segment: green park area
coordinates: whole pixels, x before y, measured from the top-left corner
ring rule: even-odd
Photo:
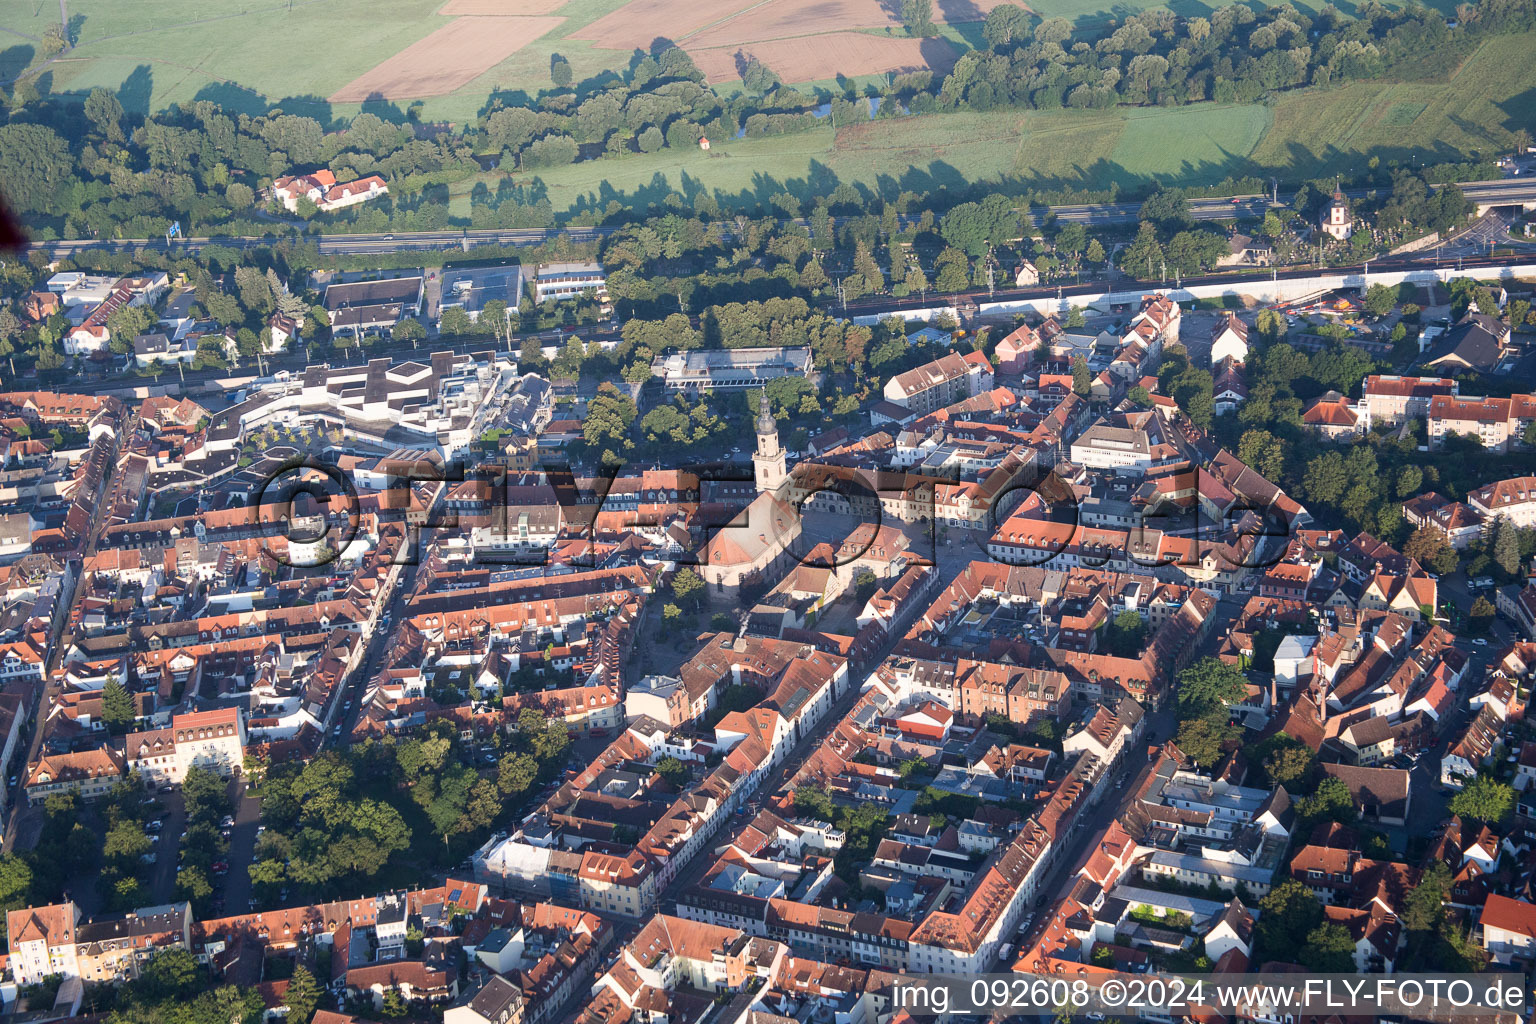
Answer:
[[[784,191],[808,200],[843,182],[923,190],[1010,179],[1047,188],[1147,184],[1207,185],[1231,176],[1278,174],[1288,179],[1359,172],[1370,155],[1411,165],[1466,159],[1468,153],[1492,154],[1510,147],[1516,129],[1536,130],[1536,66],[1526,57],[1536,45],[1536,33],[1490,37],[1446,82],[1362,82],[1279,93],[1273,103],[1040,111],[968,111],[875,121],[832,129],[830,125],[788,136],[720,141],[707,152],[673,150],[570,165],[516,177],[521,182],[541,184],[556,211],[601,209],[611,201],[658,200],[671,191],[766,198]],[[494,173],[455,186],[455,214],[467,214],[469,191],[479,179],[495,185]]]

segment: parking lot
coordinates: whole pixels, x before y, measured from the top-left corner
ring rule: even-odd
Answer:
[[[251,889],[248,867],[252,862],[259,820],[259,799],[248,793],[245,781],[240,779],[229,782],[228,794],[235,809],[232,823],[227,829],[228,855],[215,863],[226,865],[226,871],[214,873],[209,879],[214,889],[214,911],[228,914],[247,912]],[[187,819],[182,792],[178,789],[156,793],[153,798],[161,809],[155,819],[162,822],[157,832],[151,823],[151,834],[161,836],[155,844],[156,861],[148,881],[155,905],[178,900],[176,889]]]

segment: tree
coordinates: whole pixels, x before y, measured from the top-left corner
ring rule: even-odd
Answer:
[[[946,249],[937,260],[935,266],[936,271],[935,288],[941,292],[951,293],[964,292],[968,286],[965,257],[958,250]],[[945,258],[949,253],[954,253],[958,260]]]
[[[1321,923],[1309,932],[1299,952],[1299,958],[1303,965],[1318,973],[1352,973],[1356,970],[1355,943],[1348,928],[1332,921]]]
[[[312,973],[301,963],[294,970],[284,997],[284,1001],[288,1010],[285,1020],[292,1024],[308,1024],[319,1004],[322,992]]]
[[[1531,310],[1531,304],[1529,300],[1523,299],[1511,299],[1506,308],[1506,314],[1512,330],[1518,331],[1529,325],[1529,317]]]
[[[1104,633],[1105,647],[1110,653],[1120,657],[1137,657],[1141,652],[1141,647],[1146,635],[1147,627],[1140,613],[1134,609],[1123,609],[1105,627]]]
[[[129,351],[133,340],[147,331],[154,323],[154,315],[150,310],[142,306],[122,306],[107,316],[107,327],[111,337],[111,345],[114,351],[125,353]]]
[[[1315,791],[1297,802],[1297,815],[1303,829],[1308,830],[1320,822],[1331,820],[1343,824],[1353,824],[1357,816],[1356,806],[1348,788],[1342,780],[1329,776],[1321,781]]]
[[[145,993],[157,998],[189,997],[202,985],[204,974],[194,955],[185,949],[169,948],[155,954],[141,969],[139,983]]]
[[[661,130],[654,125],[649,125],[637,136],[637,143],[641,151],[645,153],[654,153],[664,146],[665,138]]]
[[[1204,717],[1188,719],[1180,723],[1175,742],[1181,750],[1201,765],[1211,766],[1220,760],[1226,744],[1238,737],[1238,730],[1228,722],[1225,715],[1213,715]]]
[[[798,786],[794,792],[794,803],[796,811],[820,821],[833,821],[835,817],[834,809],[830,797],[824,788],[814,785]]]
[[[193,864],[188,864],[178,873],[176,891],[181,898],[201,907],[212,894],[213,888],[203,868]]]
[[[853,265],[854,274],[863,279],[863,293],[868,294],[875,294],[885,290],[885,279],[878,265],[868,247],[861,240],[857,245]]]
[[[238,211],[244,211],[255,203],[255,192],[250,186],[240,182],[231,182],[225,188],[225,200],[232,209]]]
[[[1225,712],[1225,707],[1243,700],[1247,693],[1247,680],[1237,668],[1215,657],[1206,657],[1196,662],[1181,672],[1178,678],[1177,704],[1179,718],[1186,719],[1202,717],[1215,711]]]
[[[1134,239],[1122,254],[1118,262],[1119,267],[1125,272],[1145,280],[1153,279],[1159,274],[1163,261],[1163,254],[1161,246],[1157,240],[1155,228],[1150,221],[1143,220]]]
[[[917,294],[922,298],[930,286],[928,280],[921,267],[914,262],[907,270],[903,281],[908,294]],[[1532,427],[1536,427],[1535,422]]]
[[[1439,531],[1429,527],[1422,527],[1411,534],[1401,549],[1405,555],[1428,567],[1437,574],[1444,575],[1455,571],[1458,561],[1457,554]]]
[[[1520,573],[1520,549],[1518,529],[1509,517],[1501,516],[1496,519],[1491,555],[1495,565],[1508,577],[1517,577]]]
[[[5,182],[5,197],[14,210],[24,212],[46,212],[54,200],[56,190],[71,177],[72,163],[67,142],[51,129],[39,124],[11,123],[0,127],[0,181]]]
[[[1096,237],[1089,241],[1085,256],[1086,260],[1091,263],[1100,264],[1105,261],[1106,255],[1103,245]]]
[[[46,371],[60,369],[65,363],[64,357],[53,344],[43,344],[36,350],[35,365],[39,371]]]
[[[1082,356],[1074,356],[1071,362],[1071,368],[1073,379],[1073,391],[1080,396],[1086,396],[1091,392],[1092,375],[1086,359]]]
[[[1451,875],[1448,864],[1436,858],[1425,869],[1418,884],[1406,893],[1401,918],[1403,925],[1411,932],[1422,932],[1438,929],[1445,916],[1445,899],[1451,885]]]
[[[1483,775],[1478,775],[1450,800],[1448,807],[1451,812],[1461,817],[1497,825],[1506,820],[1513,811],[1514,803],[1514,792],[1510,786]]]
[[[1178,232],[1169,242],[1166,252],[1168,267],[1185,274],[1193,274],[1217,264],[1227,253],[1227,244],[1224,237],[1214,232],[1201,230],[1191,230]]]
[[[132,697],[121,683],[114,678],[108,680],[103,689],[102,702],[102,719],[112,733],[124,733],[137,716]]]
[[[1469,613],[1468,631],[1474,633],[1487,633],[1496,614],[1496,606],[1484,596],[1480,596],[1473,601]]]
[[[1287,324],[1282,314],[1272,309],[1261,309],[1256,317],[1255,329],[1260,336],[1270,343],[1277,341],[1286,335]]]
[[[1278,479],[1284,469],[1284,446],[1279,439],[1267,430],[1256,429],[1244,432],[1240,438],[1237,452],[1239,460],[1266,478],[1272,480]]]
[[[742,80],[745,87],[750,91],[762,94],[770,92],[780,84],[779,76],[756,57],[750,57],[742,74]]]
[[[390,987],[385,990],[382,998],[381,1013],[385,1018],[392,1019],[402,1018],[408,1015],[410,1011],[397,987]]]
[[[656,772],[676,788],[680,789],[684,787],[689,777],[689,773],[685,765],[677,758],[669,755],[659,760],[656,765]]]
[[[1306,937],[1323,920],[1323,912],[1316,895],[1301,882],[1287,877],[1277,885],[1259,901],[1260,915],[1257,926],[1257,934],[1266,958],[1292,959]]]
[[[497,787],[505,795],[521,794],[529,789],[538,776],[539,764],[532,756],[526,753],[509,753],[499,761]]]
[[[462,336],[474,333],[474,322],[462,307],[453,306],[442,309],[440,316],[439,330],[442,335],[449,336]]]
[[[1163,228],[1181,227],[1192,222],[1189,211],[1188,201],[1178,189],[1160,189],[1141,204],[1139,217],[1143,221],[1150,221]]]
[[[1286,741],[1276,746],[1263,763],[1264,770],[1271,783],[1286,788],[1288,792],[1302,792],[1309,789],[1317,767],[1317,758],[1311,749],[1298,741],[1293,740],[1281,733],[1277,738]]]
[[[209,817],[216,818],[228,811],[229,805],[226,782],[222,777],[207,769],[194,765],[188,769],[183,779],[182,788],[183,802],[189,819]]]
[[[19,909],[27,905],[28,897],[33,881],[32,868],[26,859],[13,853],[0,854],[0,910]]]
[[[1373,284],[1368,288],[1364,297],[1364,305],[1369,312],[1378,317],[1384,317],[1394,308],[1397,302],[1397,293],[1395,288],[1390,288],[1381,284]]]
[[[674,597],[681,603],[686,604],[696,603],[703,595],[705,584],[697,572],[685,566],[674,575],[671,584]]]
[[[1016,40],[1026,40],[1029,36],[1030,15],[1024,8],[1011,3],[1002,3],[988,12],[983,27],[983,36],[990,47],[997,49]]]
[[[926,37],[934,34],[934,27],[932,19],[933,5],[931,0],[902,0],[901,9],[901,19],[909,35],[915,37]]]
[[[1337,505],[1351,483],[1342,454],[1330,451],[1316,457],[1308,462],[1302,483],[1305,496],[1324,505]]]
[[[121,144],[126,141],[121,124],[124,114],[124,110],[116,94],[108,89],[99,86],[92,89],[84,102],[83,109],[86,116],[105,140],[112,143]]]
[[[557,89],[566,89],[571,85],[573,78],[572,68],[568,60],[563,56],[557,53],[551,55],[551,63],[550,72],[551,80]]]

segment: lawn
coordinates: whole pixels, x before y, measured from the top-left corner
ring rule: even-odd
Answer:
[[[1290,167],[1298,175],[1317,175],[1355,170],[1370,156],[1407,163],[1465,158],[1460,155],[1476,151],[1486,156],[1509,147],[1514,129],[1536,130],[1536,70],[1529,58],[1536,33],[1489,38],[1447,81],[1431,83],[1355,83],[1342,88],[1285,94],[1274,107],[1274,126],[1251,155],[1260,167]]]
[[[611,201],[656,201],[673,189],[690,195],[703,188],[724,198],[746,195],[762,200],[786,190],[805,200],[824,194],[839,181],[863,182],[893,196],[899,189],[928,190],[1004,179],[1046,187],[1163,184],[1210,184],[1232,175],[1277,175],[1290,180],[1358,170],[1369,155],[1411,164],[1463,159],[1474,150],[1487,155],[1509,146],[1515,128],[1536,129],[1536,68],[1525,57],[1536,44],[1536,33],[1490,39],[1445,83],[1363,83],[1283,94],[1273,106],[1200,104],[1173,108],[1121,108],[1107,111],[969,112],[870,122],[838,129],[835,147],[831,127],[777,139],[719,141],[709,153],[669,151],[549,170],[539,174],[556,211],[599,209]]]
[[[970,182],[1020,179],[1046,186],[1144,182],[1149,179],[1210,183],[1246,166],[1246,157],[1269,125],[1269,111],[1262,106],[1202,106],[1142,110],[960,113],[871,122],[838,130],[835,148],[831,126],[786,137],[718,142],[709,153],[664,151],[650,155],[578,164],[537,173],[556,211],[601,209],[611,200],[657,202],[671,190],[690,194],[702,188],[723,198],[749,196],[762,201],[783,190],[809,201],[842,181],[859,182],[891,195],[902,189],[962,188]],[[473,181],[457,189],[466,196]]]

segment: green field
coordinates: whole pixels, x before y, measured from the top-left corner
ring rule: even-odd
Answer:
[[[871,123],[833,133],[831,126],[789,136],[717,143],[709,153],[671,151],[577,164],[518,178],[542,183],[556,211],[601,209],[609,200],[655,202],[674,190],[690,195],[702,188],[721,197],[750,197],[763,201],[784,190],[807,200],[826,193],[840,181],[859,182],[888,193],[964,187],[974,181],[1025,179],[1045,184],[1106,185],[1111,179],[1129,185],[1150,179],[1217,182],[1254,147],[1270,123],[1267,107],[1201,105],[1196,107],[1123,111],[959,113]],[[479,179],[494,185],[495,173],[456,186],[455,215],[468,215],[468,193]],[[1172,136],[1183,139],[1177,147],[1166,143]]]
[[[119,91],[126,108],[142,113],[196,98],[211,98],[248,113],[262,113],[279,102],[286,111],[321,117],[352,117],[360,105],[328,104],[324,98],[358,75],[452,20],[434,13],[445,0],[281,0],[241,0],[212,4],[181,0],[69,0],[71,20],[78,20],[77,45],[44,71],[43,91],[83,93],[99,85]],[[557,13],[567,21],[451,95],[423,100],[422,117],[462,122],[475,116],[493,91],[548,88],[550,55],[557,50],[570,60],[578,80],[627,63],[627,55],[563,37],[620,6],[625,0],[572,0]],[[0,78],[8,79],[29,61],[42,34],[58,22],[58,5],[40,0],[0,1]]]
[[[142,113],[200,97],[214,98],[245,113],[262,113],[279,102],[284,110],[324,118],[353,116],[358,104],[331,105],[324,99],[362,72],[447,23],[449,19],[435,13],[444,0],[228,0],[215,4],[185,0],[68,0],[75,47],[43,72],[39,83],[44,91],[80,93],[101,85],[120,92],[126,108]],[[628,65],[629,55],[568,37],[598,18],[621,7],[626,0],[570,0],[555,13],[566,21],[451,95],[422,99],[422,118],[464,123],[482,110],[492,92],[533,93],[548,86],[549,57],[558,52],[570,61],[578,82]],[[7,82],[28,64],[42,35],[59,20],[52,0],[0,0],[0,81]],[[1063,16],[1087,26],[1159,5],[1139,0],[1039,0],[1029,6],[1042,17]],[[979,22],[940,26],[941,34],[963,45],[982,46]],[[1167,6],[1184,15],[1208,14],[1221,0],[1173,0]],[[1321,7],[1319,0],[1298,0],[1305,7]],[[1455,0],[1435,0],[1434,6],[1449,8]],[[834,89],[836,82],[806,83]],[[508,13],[516,13],[516,0],[509,0]]]
[[[968,112],[871,122],[834,131],[829,127],[782,138],[717,141],[710,153],[668,151],[547,170],[519,181],[542,183],[556,211],[600,209],[610,201],[657,202],[671,191],[766,199],[783,190],[811,200],[843,181],[859,182],[891,195],[903,188],[921,191],[1005,179],[1043,187],[1215,183],[1229,176],[1277,174],[1289,180],[1357,171],[1371,154],[1408,164],[1465,159],[1472,151],[1487,156],[1507,148],[1517,127],[1536,131],[1536,67],[1525,57],[1536,45],[1536,33],[1489,39],[1449,81],[1438,83],[1364,83],[1284,94],[1273,106],[1201,104],[1169,108],[1120,108],[1106,111]],[[454,214],[465,215],[471,182],[460,184]]]
[[[1274,126],[1250,155],[1259,168],[1292,167],[1299,174],[1320,174],[1355,169],[1372,155],[1405,163],[1457,159],[1475,151],[1487,156],[1508,148],[1515,129],[1536,130],[1536,70],[1530,58],[1536,35],[1526,34],[1490,38],[1444,83],[1356,83],[1339,89],[1306,91],[1284,95],[1274,108]]]

